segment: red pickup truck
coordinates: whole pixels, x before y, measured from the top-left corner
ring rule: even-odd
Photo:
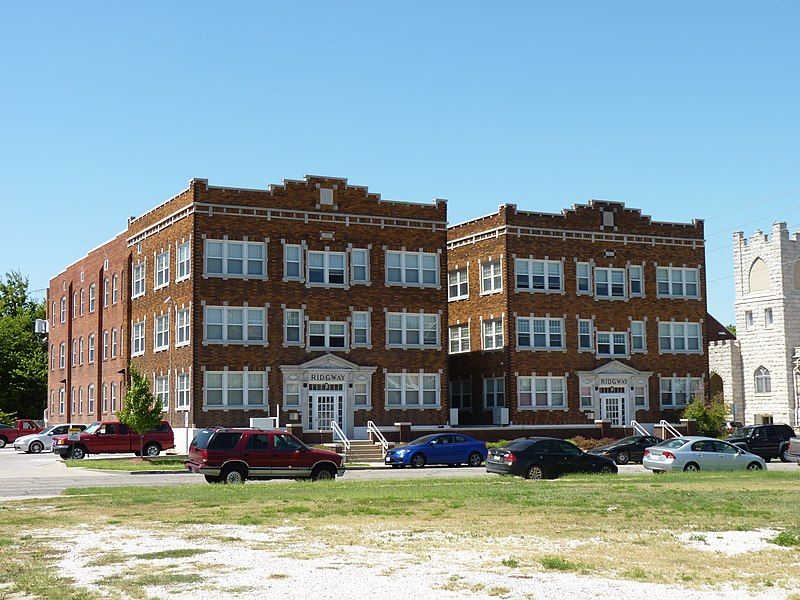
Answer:
[[[153,457],[159,455],[161,451],[174,448],[174,435],[169,423],[163,421],[155,430],[145,433],[143,443],[139,435],[130,431],[128,426],[116,421],[105,421],[93,423],[75,439],[70,440],[68,436],[59,436],[53,439],[53,452],[57,454],[63,459],[81,459],[90,454],[121,453],[133,453],[139,456],[141,447],[144,456]]]
[[[20,436],[38,433],[44,429],[39,422],[29,419],[18,419],[14,427],[0,423],[0,449],[12,443]]]

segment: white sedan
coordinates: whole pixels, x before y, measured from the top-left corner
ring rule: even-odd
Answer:
[[[51,451],[53,437],[57,435],[64,435],[68,434],[70,428],[77,428],[82,431],[86,429],[87,425],[83,424],[64,424],[51,426],[38,433],[22,436],[16,439],[13,445],[15,450],[24,452],[37,454],[43,451]]]
[[[645,451],[642,463],[644,467],[657,473],[668,471],[683,471],[694,472],[702,470],[708,471],[757,470],[767,469],[764,459],[729,443],[715,438],[692,436],[680,436],[663,442],[655,446],[649,447]]]

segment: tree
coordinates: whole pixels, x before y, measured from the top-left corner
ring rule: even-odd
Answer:
[[[719,437],[724,431],[726,411],[724,400],[720,393],[712,398],[707,404],[702,395],[698,395],[685,409],[682,418],[695,420],[697,425],[697,434],[710,437]]]
[[[161,401],[154,396],[149,387],[147,379],[131,364],[129,368],[130,376],[130,384],[125,396],[124,405],[118,415],[120,422],[128,426],[131,431],[140,435],[140,454],[143,454],[144,434],[156,428],[161,423],[163,410]]]
[[[0,280],[0,411],[17,414],[21,418],[40,418],[46,405],[47,389],[47,350],[35,333],[34,326],[36,319],[45,317],[44,302],[35,300],[30,294],[28,279],[18,272],[6,273],[4,280]]]
[[[726,328],[729,332],[735,336],[736,334],[736,325],[734,324],[730,324],[726,326]]]

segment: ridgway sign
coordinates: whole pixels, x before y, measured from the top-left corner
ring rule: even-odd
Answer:
[[[309,381],[345,381],[345,374],[323,373],[311,373],[309,377]]]

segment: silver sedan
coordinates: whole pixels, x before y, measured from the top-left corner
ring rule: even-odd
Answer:
[[[727,442],[713,438],[694,436],[683,436],[668,440],[646,449],[642,463],[644,467],[657,473],[668,471],[701,471],[763,470],[767,468],[764,459]]]
[[[20,451],[37,454],[43,451],[51,452],[53,436],[60,435],[66,435],[70,428],[77,428],[84,430],[87,426],[83,424],[64,424],[51,426],[38,433],[22,436],[16,439],[13,445],[15,450]]]

